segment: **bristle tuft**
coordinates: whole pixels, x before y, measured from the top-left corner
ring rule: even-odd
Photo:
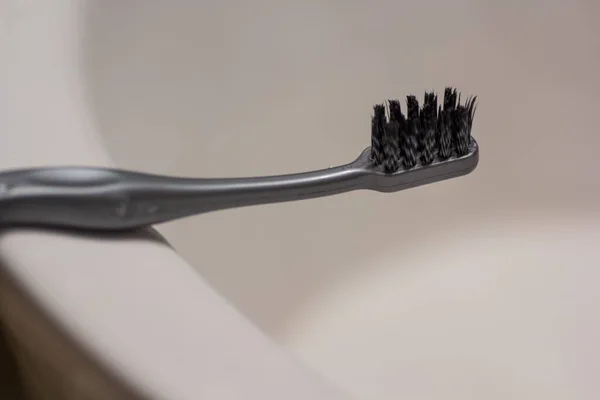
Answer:
[[[470,142],[470,137],[468,127],[469,112],[467,108],[459,103],[453,113],[453,122],[455,130],[453,132],[453,136],[455,147],[456,152],[458,156],[462,156],[468,153],[469,146]]]
[[[436,139],[437,117],[437,96],[432,92],[425,92],[423,107],[421,113],[422,140],[421,149],[421,161],[425,164],[430,164],[434,159],[436,155]]]
[[[438,110],[438,124],[436,133],[437,139],[438,151],[438,155],[441,159],[445,159],[449,158],[452,154],[452,139],[450,111],[442,110],[441,105]]]
[[[383,139],[386,121],[385,110],[385,106],[382,104],[380,104],[373,106],[374,112],[372,119],[371,150],[371,157],[374,165],[380,165],[383,160]]]
[[[447,87],[445,88],[444,97],[444,111],[451,111],[455,109],[456,108],[457,96],[457,90],[452,88],[453,87]]]
[[[407,98],[407,117],[405,126],[400,133],[400,140],[403,159],[403,163],[406,168],[412,168],[418,163],[420,130],[419,109],[419,103],[415,96],[409,95]]]
[[[391,173],[396,172],[399,168],[399,158],[400,154],[399,143],[399,129],[400,125],[398,121],[391,121],[386,124],[383,145],[383,155],[384,157],[383,161],[384,171],[387,173]]]
[[[468,98],[466,103],[465,105],[468,110],[468,133],[470,137],[471,135],[471,130],[474,117],[477,106],[476,102],[477,98],[477,96],[473,96],[473,97]]]
[[[400,102],[399,100],[388,100],[389,109],[390,113],[390,121],[396,121],[400,123],[404,120],[404,117],[401,111],[401,107]]]

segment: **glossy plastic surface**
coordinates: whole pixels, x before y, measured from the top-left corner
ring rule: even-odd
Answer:
[[[333,195],[360,189],[368,189],[383,192],[394,192],[467,174],[475,168],[478,162],[478,144],[473,139],[470,151],[466,156],[436,161],[429,165],[418,165],[410,169],[402,169],[392,175],[372,166],[369,157],[369,147],[352,163],[318,171],[278,176],[247,178],[205,179],[178,178],[105,168],[76,167],[29,169],[0,173],[0,223],[7,225],[36,225],[105,230],[131,229],[211,211],[254,205],[292,201]]]

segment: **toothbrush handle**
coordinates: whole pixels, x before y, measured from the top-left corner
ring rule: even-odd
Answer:
[[[176,178],[103,168],[72,167],[33,169],[0,173],[0,225],[27,225],[102,230],[119,230],[136,228],[215,210],[327,196],[363,188],[366,172],[349,164],[324,170],[298,174],[251,178],[207,179]]]

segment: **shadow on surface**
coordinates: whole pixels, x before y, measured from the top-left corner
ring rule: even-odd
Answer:
[[[15,355],[10,345],[7,334],[6,329],[0,320],[0,398],[14,400],[28,400],[28,397],[25,396],[25,392],[21,378]]]

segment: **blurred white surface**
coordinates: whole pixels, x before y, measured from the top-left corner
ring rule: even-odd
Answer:
[[[420,1],[215,1],[170,3],[133,1],[90,1],[82,27],[80,72],[85,90],[85,101],[118,166],[193,177],[274,174],[307,170],[350,161],[369,143],[369,119],[373,103],[451,85],[480,98],[473,132],[481,146],[480,165],[474,173],[463,178],[392,195],[364,192],[323,199],[213,213],[159,227],[181,254],[235,306],[312,368],[352,395],[367,399],[469,399],[490,398],[598,399],[599,393],[600,346],[592,339],[600,334],[598,279],[600,231],[599,130],[595,116],[600,106],[600,29],[596,23],[600,10],[594,1]]]
[[[599,392],[597,373],[600,368],[600,349],[597,342],[600,332],[600,319],[596,310],[600,300],[597,285],[600,278],[597,257],[600,226],[591,224],[588,216],[534,213],[458,225],[453,236],[434,232],[429,238],[403,251],[401,260],[393,250],[373,257],[374,270],[365,270],[340,280],[308,301],[287,325],[282,339],[295,353],[334,382],[360,398],[410,398],[429,399],[448,398],[525,399],[542,397],[551,399],[594,398]]]

